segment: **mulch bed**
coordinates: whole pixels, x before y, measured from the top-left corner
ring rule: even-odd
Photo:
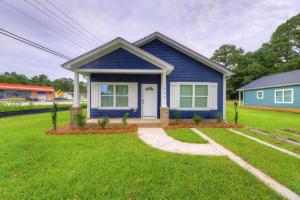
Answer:
[[[281,112],[288,112],[293,113],[300,114],[300,108],[291,108],[275,107],[269,107],[253,106],[243,106],[241,107],[246,108],[260,110],[270,111]]]
[[[219,122],[203,122],[198,125],[195,124],[191,122],[178,122],[178,124],[170,123],[170,125],[165,129],[168,130],[172,130],[180,128],[244,128],[244,126],[242,125],[236,125],[231,123]]]
[[[53,129],[47,131],[46,134],[49,135],[80,135],[99,134],[112,134],[131,133],[136,133],[137,131],[137,126],[130,125],[125,128],[116,125],[114,126],[109,126],[103,129],[97,126],[89,125],[87,125],[83,128],[73,128],[68,124],[66,125],[64,125],[57,127],[57,130],[53,130]]]

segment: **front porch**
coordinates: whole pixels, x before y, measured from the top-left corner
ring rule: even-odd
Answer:
[[[130,125],[135,125],[139,127],[159,127],[161,126],[161,122],[160,119],[148,119],[134,118],[130,118],[127,120],[127,124]],[[122,122],[121,118],[112,118],[111,120],[110,118],[109,124],[113,126],[114,125],[118,125],[122,124]],[[96,125],[98,123],[98,119],[92,118],[88,119],[87,119],[86,123],[92,125]]]

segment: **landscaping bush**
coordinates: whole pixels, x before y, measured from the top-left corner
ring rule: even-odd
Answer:
[[[79,128],[83,128],[85,125],[86,121],[85,120],[85,116],[81,113],[79,113],[75,115],[75,122],[77,127]]]
[[[234,122],[235,120],[235,125],[237,125],[238,121],[238,106],[237,108],[238,104],[237,102],[234,102],[235,111]]]
[[[109,121],[109,120],[108,116],[103,116],[102,118],[98,119],[98,125],[103,129],[108,125]]]
[[[53,104],[53,108],[51,112],[52,121],[53,129],[56,130],[57,126],[57,110],[58,106],[57,108],[57,103],[54,102]]]
[[[202,118],[200,115],[194,114],[192,118],[197,126],[199,124],[200,122],[201,124]]]
[[[217,120],[218,123],[222,122],[223,118],[223,116],[221,112],[217,112],[215,116]]]
[[[130,113],[125,113],[122,118],[122,127],[125,128],[127,127],[127,121],[129,114]]]
[[[177,113],[176,111],[173,117],[175,120],[175,124],[178,124],[181,117],[181,113],[177,111]]]

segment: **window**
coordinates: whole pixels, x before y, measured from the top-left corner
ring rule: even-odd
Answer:
[[[101,107],[112,107],[110,108],[119,107],[128,107],[128,85],[126,84],[101,84],[100,88],[101,102]]]
[[[275,103],[293,103],[293,89],[283,89],[281,90],[275,90]]]
[[[264,92],[262,91],[257,91],[257,99],[263,99],[264,97]]]
[[[208,103],[208,87],[207,85],[187,84],[181,84],[180,87],[180,104],[179,102],[180,108],[207,108]]]

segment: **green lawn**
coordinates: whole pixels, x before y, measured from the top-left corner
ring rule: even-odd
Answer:
[[[152,148],[143,143],[136,135],[124,134],[101,135],[59,136],[44,135],[44,131],[51,127],[50,114],[43,114],[22,116],[0,119],[0,199],[283,199],[250,174],[238,166],[226,157],[217,157],[182,155],[163,152]],[[59,112],[59,120],[62,124],[68,121],[69,112]],[[299,179],[296,176],[289,179]]]
[[[172,137],[176,139],[177,140],[184,142],[193,143],[207,143],[207,141],[197,134],[190,129],[188,128],[184,128],[180,129],[172,130],[167,131],[167,134]]]
[[[276,138],[271,136],[265,135],[258,133],[245,129],[236,129],[236,130],[248,135],[252,136],[269,143],[279,147],[282,148],[286,149],[295,153],[300,154],[300,146],[295,144],[290,143]]]
[[[293,157],[283,153],[252,140],[236,134],[231,132],[226,129],[211,129],[207,128],[205,129],[199,129],[204,133],[233,152],[241,157],[248,162],[261,170],[265,173],[272,177],[276,180],[285,185],[298,194],[300,194],[300,159]]]
[[[297,114],[285,112],[279,112],[259,110],[254,109],[242,108],[241,107],[238,109],[239,113],[239,118],[238,123],[241,124],[259,129],[265,131],[267,131],[273,134],[278,134],[283,136],[292,138],[296,139],[300,142],[300,135],[290,134],[286,132],[278,130],[281,129],[290,128],[300,130],[300,114]],[[227,102],[227,121],[234,122],[234,107],[233,102]]]

